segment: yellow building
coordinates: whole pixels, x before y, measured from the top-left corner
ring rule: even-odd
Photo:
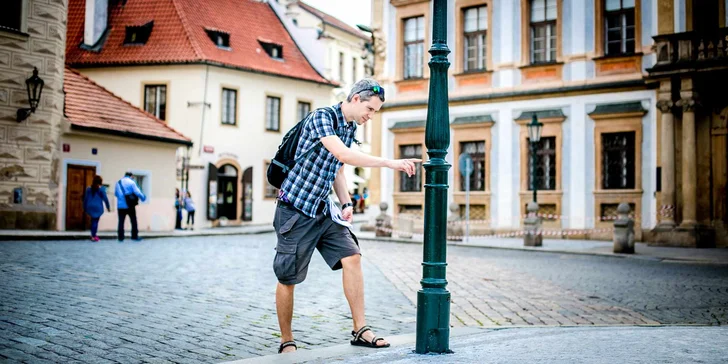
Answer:
[[[629,203],[637,220],[637,237],[657,244],[689,246],[725,246],[725,177],[726,160],[720,125],[725,104],[710,81],[723,76],[726,53],[725,27],[726,1],[716,0],[697,11],[691,0],[519,0],[449,0],[448,8],[449,84],[451,140],[448,158],[452,165],[450,201],[464,207],[464,185],[456,162],[460,153],[468,153],[475,160],[475,172],[471,177],[471,219],[478,220],[477,232],[520,231],[526,204],[532,200],[532,181],[537,182],[540,211],[546,218],[544,225],[565,235],[589,238],[610,238],[594,229],[609,227],[619,202]],[[432,13],[431,2],[418,0],[373,0],[373,27],[379,34],[375,73],[387,90],[387,102],[374,124],[373,153],[388,157],[427,157],[423,138],[427,106]],[[387,201],[398,213],[422,214],[424,202],[423,172],[410,179],[389,171],[372,172],[372,202]],[[682,135],[679,126],[674,129],[675,144],[687,143],[689,154],[662,143],[663,121],[671,119],[658,109],[671,105],[658,102],[658,86],[660,99],[686,105],[683,114],[673,110],[672,125],[697,123],[696,134]],[[534,114],[545,124],[536,157],[536,175],[531,177],[531,162],[526,125]],[[695,92],[698,84],[707,88],[711,104],[708,114],[692,114],[691,92]],[[674,231],[666,220],[667,235],[655,229],[662,217],[671,205],[683,227]],[[682,161],[689,174],[681,174],[680,162],[670,169],[669,161]]]

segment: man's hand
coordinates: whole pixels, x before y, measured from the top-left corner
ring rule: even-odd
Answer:
[[[354,222],[353,221],[353,207],[351,206],[347,206],[349,207],[344,208],[342,212],[342,218],[350,223]]]
[[[394,170],[401,171],[407,173],[408,177],[410,177],[415,174],[417,168],[416,164],[423,161],[420,159],[400,159],[398,160],[390,160],[388,167]]]

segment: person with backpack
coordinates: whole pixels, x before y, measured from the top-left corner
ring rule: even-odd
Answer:
[[[141,201],[146,201],[146,197],[141,191],[136,183],[131,177],[133,176],[132,172],[126,172],[125,176],[117,182],[115,189],[115,195],[117,199],[118,221],[118,242],[124,242],[124,227],[126,216],[129,216],[131,224],[131,237],[133,241],[141,241],[138,235],[138,231],[136,211],[136,205]]]
[[[91,240],[97,243],[100,239],[97,235],[99,221],[104,212],[104,208],[105,206],[107,211],[110,211],[110,204],[104,187],[102,186],[103,180],[101,176],[95,175],[92,181],[92,185],[86,189],[83,199],[83,208],[87,215],[88,214],[91,219],[90,234],[91,232]]]
[[[385,100],[383,88],[373,79],[362,79],[355,84],[345,101],[334,106],[315,110],[287,133],[267,173],[269,182],[280,189],[274,220],[274,227],[278,237],[273,267],[278,280],[276,291],[276,308],[281,334],[281,342],[278,353],[295,351],[297,347],[291,330],[295,286],[305,280],[314,249],[318,250],[332,270],[343,269],[343,287],[353,318],[351,345],[379,348],[391,346],[385,339],[377,337],[367,325],[364,312],[364,286],[358,241],[349,228],[353,218],[353,208],[342,166],[346,164],[358,167],[385,167],[413,175],[421,159],[392,160],[368,155],[350,148],[358,125],[364,125],[381,107]],[[329,197],[332,187],[342,205],[340,213]]]

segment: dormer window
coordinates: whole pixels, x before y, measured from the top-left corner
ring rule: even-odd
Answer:
[[[278,59],[283,59],[283,52],[282,45],[275,43],[271,41],[259,38],[258,41],[262,47],[271,58]]]
[[[209,37],[215,45],[219,48],[228,50],[230,47],[230,34],[222,31],[210,29],[205,29]]]
[[[125,45],[141,45],[146,44],[151,34],[153,27],[154,22],[152,21],[140,26],[126,26],[126,32],[124,42]]]

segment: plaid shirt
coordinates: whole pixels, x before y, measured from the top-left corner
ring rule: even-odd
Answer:
[[[282,200],[290,203],[296,208],[308,216],[314,218],[319,205],[327,199],[339,169],[344,164],[325,148],[321,145],[320,149],[298,163],[294,167],[288,174],[286,179],[282,184],[279,196]],[[308,150],[323,137],[337,135],[347,147],[350,147],[355,136],[356,130],[356,122],[345,122],[340,103],[333,107],[338,118],[336,131],[334,130],[333,121],[328,113],[322,110],[315,111],[307,121],[302,131],[297,150],[296,157]]]

